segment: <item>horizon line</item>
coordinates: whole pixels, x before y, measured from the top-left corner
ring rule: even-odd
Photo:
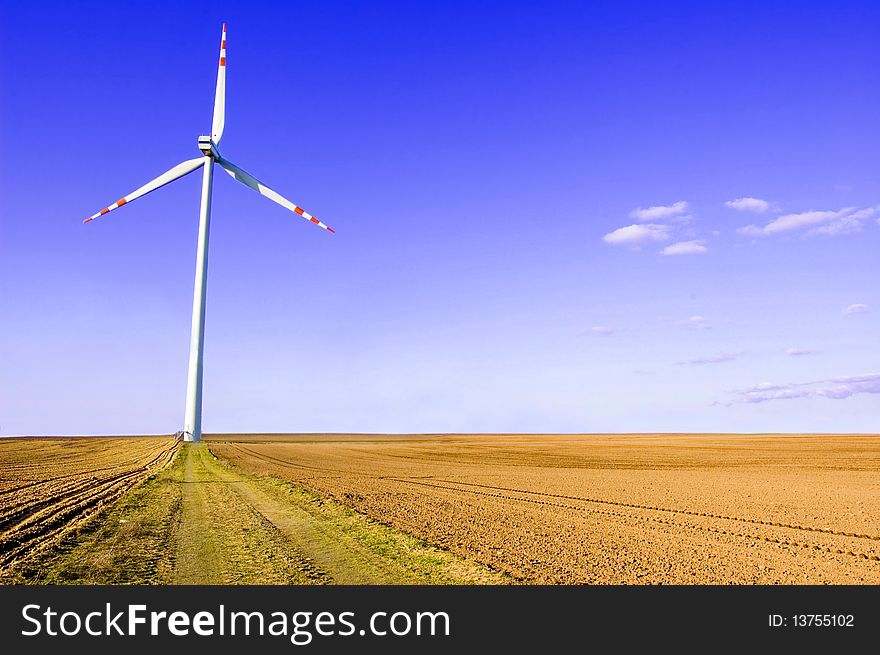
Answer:
[[[408,437],[425,436],[645,436],[731,436],[735,435],[746,436],[857,436],[880,437],[880,432],[776,432],[767,431],[745,432],[692,431],[684,432],[671,431],[651,432],[614,432],[610,431],[590,432],[517,432],[510,431],[492,432],[319,432],[312,431],[300,432],[280,432],[258,431],[256,432],[221,432],[203,433],[204,438],[214,438],[232,436],[360,436],[367,437],[390,436]],[[72,439],[101,438],[122,439],[175,437],[177,433],[140,433],[134,434],[24,434],[0,435],[0,439]]]

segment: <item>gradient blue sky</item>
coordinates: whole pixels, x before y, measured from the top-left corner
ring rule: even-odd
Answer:
[[[0,434],[167,433],[182,428],[200,181],[194,174],[86,226],[81,220],[182,160],[197,156],[196,137],[210,130],[220,24],[228,22],[227,116],[222,153],[337,229],[335,236],[319,230],[216,171],[207,308],[204,431],[878,431],[880,375],[879,211],[880,4],[873,2],[804,3],[284,2],[153,3],[3,3],[0,23]]]

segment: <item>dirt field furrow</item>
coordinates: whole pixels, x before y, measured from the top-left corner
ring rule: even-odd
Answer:
[[[880,584],[880,438],[868,435],[391,435],[256,435],[252,437],[218,438],[210,448],[245,470],[282,477],[465,557],[492,566],[522,580],[541,583],[788,583]]]
[[[605,510],[525,497],[518,497],[483,491],[397,478],[388,478],[406,484],[414,484],[439,489],[456,491],[509,501],[529,503],[578,512],[585,512],[615,518],[634,524],[645,522],[653,522],[675,527],[682,530],[701,530],[717,534],[809,549],[836,554],[847,555],[867,560],[880,561],[880,555],[873,549],[868,552],[862,552],[858,549],[864,545],[838,546],[812,542],[803,542],[777,535],[744,532],[740,527],[722,527],[717,524],[711,525],[699,524],[660,516],[642,515],[621,511]],[[690,515],[725,521],[735,521],[739,520],[702,513],[666,509],[658,510],[645,506],[582,499],[586,502],[608,504],[630,508]],[[773,527],[790,527],[772,522],[748,521],[757,525],[765,525]],[[539,492],[519,492],[525,494],[546,495]],[[846,534],[834,531],[826,531],[830,534],[837,535]],[[494,489],[499,488],[486,485],[474,485]],[[861,535],[845,535],[857,538]],[[557,494],[552,496],[566,498]],[[866,535],[865,539],[873,539]]]
[[[167,465],[174,453],[176,445],[170,438],[107,440],[16,439],[0,444],[0,472],[7,487],[6,493],[0,496],[0,573],[18,560],[54,543],[68,530],[123,494],[153,471]],[[30,454],[29,465],[5,466],[4,459],[18,460]],[[70,451],[89,456],[76,459],[68,456]],[[16,481],[30,479],[29,483],[21,485]]]
[[[814,527],[739,517],[728,516],[695,511],[689,509],[658,507],[613,501],[606,499],[588,498],[559,494],[554,494],[538,491],[533,491],[466,482],[459,482],[450,480],[436,479],[437,482],[444,482],[455,485],[460,485],[539,496],[631,508],[688,515],[769,526],[785,528],[810,532],[816,532],[854,538],[880,541],[880,536],[869,534],[860,534],[835,530],[830,528]],[[399,480],[403,482],[412,482],[408,480]]]

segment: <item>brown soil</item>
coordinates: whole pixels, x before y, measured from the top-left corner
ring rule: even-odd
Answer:
[[[214,435],[210,450],[248,472],[278,476],[464,557],[533,583],[629,583],[642,584],[785,583],[880,584],[880,440],[877,436],[807,435],[344,435]]]
[[[0,578],[17,563],[56,543],[69,531],[101,510],[154,472],[166,466],[173,456],[177,446],[171,438],[94,439],[13,439],[0,441]]]

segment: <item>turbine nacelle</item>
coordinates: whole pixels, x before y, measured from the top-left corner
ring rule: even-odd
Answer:
[[[200,136],[198,139],[198,149],[206,156],[208,156],[215,160],[220,158],[219,152],[215,144],[210,136]]]

